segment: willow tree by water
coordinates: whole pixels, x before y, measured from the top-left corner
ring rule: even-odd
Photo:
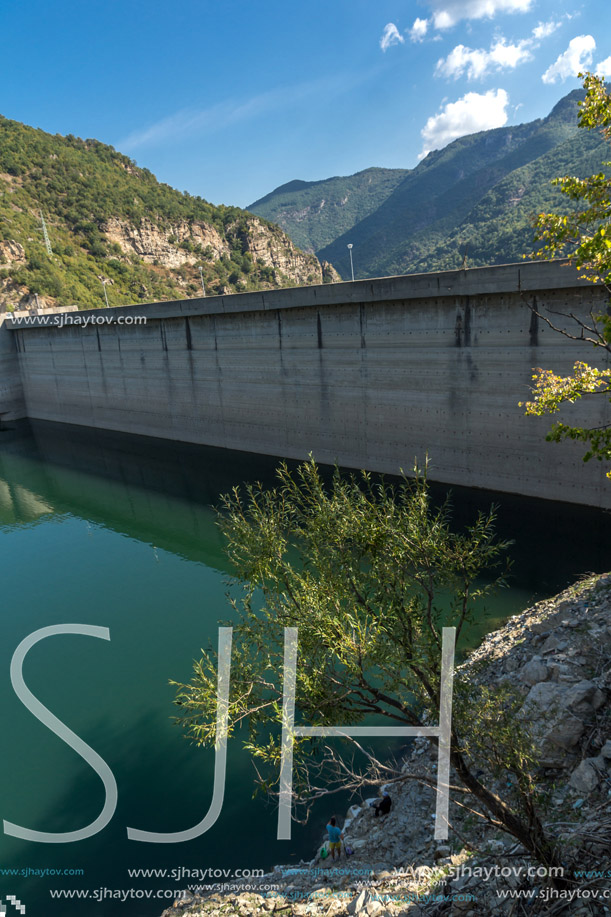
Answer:
[[[251,485],[226,497],[220,521],[242,596],[233,602],[235,615],[229,702],[229,735],[247,723],[245,744],[254,759],[259,786],[272,794],[278,791],[283,690],[284,628],[298,628],[296,695],[297,722],[312,726],[357,724],[374,713],[380,722],[416,727],[439,722],[442,626],[455,626],[457,639],[485,597],[504,582],[507,543],[495,537],[493,510],[481,515],[462,533],[451,530],[448,504],[434,508],[425,478],[421,476],[393,487],[368,476],[344,476],[336,469],[328,486],[312,459],[292,474],[283,463],[278,470],[278,486],[270,490]],[[534,755],[531,743],[514,718],[519,701],[506,689],[498,695],[460,679],[456,681],[450,756],[456,779],[451,802],[469,806],[475,798],[484,819],[517,837],[538,860],[549,865],[557,862],[553,845],[545,834],[535,806]],[[294,814],[305,819],[314,800],[345,788],[353,790],[411,779],[400,761],[387,761],[353,737],[331,744],[325,738],[296,737],[294,744]],[[211,651],[196,664],[192,682],[178,686],[179,720],[196,743],[212,746],[216,738],[217,692],[216,654]],[[502,799],[491,788],[493,777],[515,775]]]

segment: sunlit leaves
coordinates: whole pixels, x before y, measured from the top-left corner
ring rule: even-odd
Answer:
[[[604,394],[611,392],[611,370],[602,370],[591,366],[581,361],[574,363],[573,375],[565,377],[556,374],[552,371],[537,368],[533,376],[534,385],[532,390],[534,397],[534,401],[520,402],[520,406],[525,406],[527,415],[538,416],[556,412],[564,402],[572,403],[581,398],[584,394],[600,393]]]

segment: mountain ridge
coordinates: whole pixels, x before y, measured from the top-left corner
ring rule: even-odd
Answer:
[[[268,201],[274,199],[275,222],[284,229],[286,224],[291,226],[293,241],[307,251],[313,251],[329,243],[333,239],[317,226],[316,213],[321,211],[321,199],[317,198],[315,212],[293,205],[291,195],[298,194],[316,195],[321,190],[327,193],[327,197],[322,198],[322,206],[337,213],[342,228],[347,232],[356,223],[375,210],[410,170],[371,167],[349,176],[339,176],[305,183],[298,179],[286,183],[247,207],[249,211],[256,213],[263,212]],[[351,196],[352,200],[350,207],[345,207]]]
[[[559,100],[546,117],[518,125],[512,125],[468,135],[428,154],[413,170],[385,170],[385,183],[370,191],[370,201],[377,204],[366,210],[358,200],[343,220],[337,218],[337,209],[320,206],[322,186],[328,198],[335,190],[350,194],[363,183],[363,176],[379,177],[375,167],[344,177],[299,184],[299,179],[272,192],[249,207],[252,211],[275,221],[305,249],[314,251],[318,257],[332,262],[346,280],[351,276],[347,244],[352,243],[356,278],[462,267],[466,249],[469,265],[476,266],[516,261],[533,248],[532,217],[544,209],[567,208],[557,189],[549,184],[552,178],[569,172],[583,176],[599,168],[608,147],[597,133],[580,130],[577,123],[577,104],[584,96],[583,90],[574,90]]]

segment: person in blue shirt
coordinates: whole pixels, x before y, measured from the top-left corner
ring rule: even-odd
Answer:
[[[337,857],[341,858],[341,840],[343,836],[343,833],[336,823],[336,817],[332,816],[326,826],[329,842],[329,848],[333,861],[335,858],[337,852]]]

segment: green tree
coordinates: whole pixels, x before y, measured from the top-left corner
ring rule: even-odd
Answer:
[[[574,205],[570,212],[539,214],[535,222],[535,237],[543,244],[535,256],[547,258],[567,257],[578,268],[582,278],[604,285],[611,295],[611,178],[602,171],[583,179],[570,176],[558,178],[553,181]],[[565,404],[574,402],[584,397],[611,395],[611,370],[598,368],[577,360],[570,376],[561,376],[548,369],[537,368],[533,376],[533,400],[521,404],[529,415],[539,416],[556,413]],[[611,140],[611,98],[603,79],[590,73],[580,74],[587,94],[580,104],[579,126],[587,130],[600,130],[607,141]],[[558,421],[546,436],[549,441],[576,440],[588,444],[584,459],[611,460],[611,423],[590,428]],[[587,322],[573,315],[568,316],[575,322],[574,332],[557,326],[545,313],[536,313],[553,329],[576,341],[589,342],[599,351],[611,352],[611,319],[609,314],[592,314]]]
[[[297,722],[312,726],[357,724],[372,713],[390,725],[422,726],[440,721],[441,627],[454,625],[458,636],[484,597],[505,581],[507,544],[494,537],[494,511],[481,515],[462,534],[451,531],[448,506],[433,507],[424,477],[391,486],[367,475],[344,477],[336,468],[331,484],[326,486],[313,459],[291,474],[284,463],[278,470],[279,485],[271,490],[254,485],[227,495],[219,522],[228,541],[228,553],[244,593],[233,603],[238,629],[233,653],[229,707],[229,733],[248,722],[246,745],[254,760],[260,785],[268,792],[277,792],[281,754],[282,677],[285,627],[298,628],[299,647],[296,689]],[[541,863],[558,865],[557,855],[536,811],[535,757],[530,739],[514,717],[521,700],[508,689],[496,694],[479,687],[475,681],[457,680],[451,742],[451,763],[459,783],[453,798],[468,805],[475,799],[488,822],[516,837]],[[331,792],[430,777],[405,773],[400,762],[384,760],[353,738],[343,740],[347,754],[325,740],[297,736],[294,748],[294,812],[304,821],[314,800]],[[213,745],[216,738],[216,654],[211,650],[195,666],[192,682],[177,686],[176,702],[182,710],[179,721],[197,744]],[[490,787],[494,775],[515,775],[502,800]],[[353,762],[355,750],[363,754],[361,767]]]

